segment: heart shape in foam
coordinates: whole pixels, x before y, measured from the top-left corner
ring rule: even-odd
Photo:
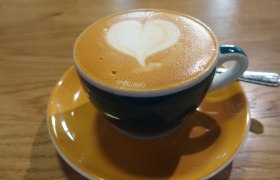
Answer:
[[[115,24],[109,29],[106,35],[107,40],[110,45],[114,48],[128,55],[135,57],[138,62],[142,67],[146,67],[145,61],[147,57],[153,54],[161,51],[175,44],[178,40],[181,34],[179,28],[174,24],[168,21],[164,20],[155,20],[147,21],[144,25],[138,21],[132,20],[126,20],[128,21],[123,21]]]

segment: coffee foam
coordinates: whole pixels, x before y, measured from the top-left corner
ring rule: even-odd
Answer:
[[[76,63],[84,73],[92,79],[106,86],[120,89],[140,91],[166,89],[182,84],[186,84],[198,78],[214,64],[217,54],[217,45],[215,37],[208,28],[196,20],[180,14],[166,11],[150,10],[140,10],[127,12],[110,16],[99,21],[88,28],[81,34],[76,43],[74,51],[74,55]]]
[[[106,36],[108,42],[111,46],[124,53],[133,56],[138,62],[141,66],[146,67],[145,61],[147,57],[151,55],[167,48],[175,44],[178,40],[181,34],[180,30],[177,26],[170,22],[165,20],[153,20],[145,22],[144,24],[138,21],[132,20],[126,20],[128,21],[123,21],[115,24],[110,28]]]

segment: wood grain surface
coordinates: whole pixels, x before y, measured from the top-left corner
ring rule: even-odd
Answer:
[[[73,170],[57,155],[49,139],[46,126],[46,114],[47,102],[53,87],[58,79],[72,64],[72,51],[75,40],[81,31],[91,23],[107,15],[124,10],[139,8],[157,8],[168,9],[188,14],[196,17],[210,26],[217,36],[220,44],[234,44],[243,47],[249,58],[250,62],[249,69],[259,71],[272,71],[280,73],[280,62],[279,58],[280,46],[280,1],[274,0],[208,0],[118,0],[35,0],[0,0],[0,134],[0,179],[84,179]],[[256,85],[246,83],[242,83],[247,95],[250,104],[252,121],[251,128],[246,144],[234,160],[227,168],[212,179],[280,179],[280,89]]]

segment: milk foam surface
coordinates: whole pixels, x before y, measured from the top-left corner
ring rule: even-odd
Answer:
[[[108,41],[111,46],[124,53],[135,57],[138,62],[141,66],[146,67],[145,61],[147,57],[151,55],[167,48],[175,44],[178,40],[181,34],[180,30],[177,26],[170,22],[165,20],[156,20],[148,21],[143,24],[141,22],[133,20],[126,20],[128,21],[123,21],[115,24],[110,28],[106,36]]]
[[[99,83],[110,87],[127,90],[138,91],[154,90],[171,88],[182,84],[186,84],[198,78],[214,64],[217,54],[217,43],[215,38],[211,31],[201,23],[190,17],[168,11],[152,10],[140,10],[138,11],[132,11],[114,15],[105,18],[92,25],[81,34],[76,43],[74,51],[74,56],[77,64],[90,78]]]

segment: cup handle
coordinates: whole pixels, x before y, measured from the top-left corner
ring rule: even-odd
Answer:
[[[217,89],[227,85],[231,83],[244,73],[248,66],[248,60],[247,56],[241,48],[237,46],[231,45],[224,45],[220,46],[220,54],[218,58],[218,60],[217,67],[218,67],[224,63],[230,61],[235,61],[233,65],[227,71],[220,74],[219,75],[215,74],[213,81],[209,90],[209,92]]]

